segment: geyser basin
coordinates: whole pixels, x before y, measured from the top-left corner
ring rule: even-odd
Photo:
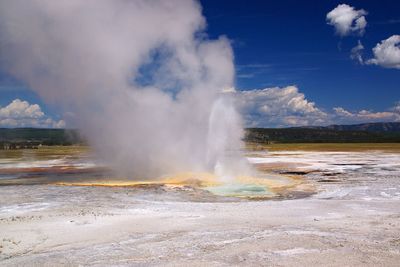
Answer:
[[[53,184],[68,186],[94,186],[117,187],[132,187],[155,186],[162,186],[170,188],[186,188],[201,189],[218,196],[229,197],[267,199],[282,196],[282,193],[290,191],[300,185],[302,181],[291,177],[269,174],[262,174],[258,177],[240,176],[236,177],[232,177],[229,181],[214,174],[210,173],[196,173],[189,172],[172,175],[167,175],[153,180],[139,181],[125,180],[127,179],[87,180],[70,182],[62,181]]]
[[[172,199],[178,201],[235,201],[234,198],[241,199],[267,199],[301,197],[306,196],[314,192],[312,187],[303,180],[295,177],[273,174],[260,171],[254,176],[221,177],[213,173],[197,172],[183,172],[145,180],[136,180],[118,177],[110,170],[99,162],[94,162],[86,148],[66,147],[55,147],[15,153],[9,150],[5,159],[0,159],[0,186],[21,185],[93,186],[110,187],[129,187],[133,193],[137,192],[153,199]]]

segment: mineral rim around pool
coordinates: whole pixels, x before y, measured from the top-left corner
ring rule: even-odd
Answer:
[[[68,186],[107,186],[111,187],[120,186],[130,186],[134,187],[147,186],[165,186],[171,188],[176,188],[191,187],[204,190],[219,196],[249,198],[268,198],[281,197],[283,192],[288,192],[304,183],[299,179],[280,175],[268,174],[262,174],[258,177],[242,176],[233,177],[228,181],[217,176],[211,173],[188,173],[164,176],[153,180],[137,181],[122,179],[92,180],[86,180],[70,182],[66,181],[58,181],[53,184]]]
[[[171,190],[182,188],[193,188],[203,190],[215,195],[225,197],[258,198],[267,198],[284,197],[292,190],[305,183],[302,180],[295,177],[264,173],[258,172],[257,177],[245,176],[230,177],[230,179],[218,177],[217,175],[210,173],[198,173],[188,172],[164,176],[159,178],[141,181],[114,177],[112,173],[106,168],[98,166],[93,163],[77,163],[72,160],[65,159],[61,160],[40,160],[20,162],[14,166],[10,161],[0,163],[0,171],[2,174],[0,181],[0,185],[47,184],[52,185],[75,186],[104,186],[115,187],[119,186],[132,187],[167,187]],[[307,190],[312,191],[309,187]]]

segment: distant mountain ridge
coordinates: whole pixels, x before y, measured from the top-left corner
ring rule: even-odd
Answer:
[[[246,130],[245,141],[252,142],[271,143],[269,142],[288,143],[383,143],[400,142],[400,122],[385,122],[383,123],[369,123],[350,125],[311,126],[282,128],[247,128]]]
[[[379,123],[365,123],[361,124],[345,125],[330,125],[323,128],[339,131],[357,131],[378,132],[400,132],[400,122],[383,122]]]

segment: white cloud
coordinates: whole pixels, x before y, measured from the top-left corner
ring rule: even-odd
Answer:
[[[14,99],[11,103],[4,107],[0,107],[0,127],[29,127],[52,128],[61,128],[65,127],[65,122],[62,120],[56,121],[49,117],[44,114],[39,105],[35,104],[31,104],[26,101],[22,101],[19,99]]]
[[[362,35],[364,34],[367,23],[365,16],[368,13],[362,9],[357,10],[353,7],[346,4],[340,4],[335,8],[327,14],[326,19],[328,24],[334,26],[337,34],[341,36],[345,36],[349,35],[353,33],[357,34]]]
[[[40,107],[36,104],[31,105],[26,101],[22,101],[18,99],[14,99],[9,105],[5,107],[0,109],[0,117],[13,118],[31,118],[31,119],[43,117],[44,113],[42,112]]]
[[[320,109],[315,103],[308,100],[303,93],[301,93],[295,85],[282,88],[276,87],[246,91],[236,91],[236,98],[247,127],[278,127],[301,126],[320,126],[332,124],[348,124],[369,122],[390,121],[400,121],[400,102],[390,109],[386,111],[380,111],[376,112],[372,111],[364,110],[352,112],[340,107],[334,107],[330,112]]]
[[[351,51],[350,58],[358,62],[359,64],[376,65],[386,68],[391,68],[400,69],[400,35],[392,35],[391,37],[378,43],[373,49],[374,58],[364,61],[362,54],[364,47],[359,39],[357,46],[353,47]],[[357,34],[361,36],[364,34],[367,23],[365,16],[368,13],[362,9],[357,10],[353,7],[346,4],[340,4],[326,15],[327,24],[334,26],[337,34],[343,37],[352,34]]]
[[[376,122],[383,122],[396,121],[400,121],[400,113],[393,110],[393,107],[391,110],[387,111],[374,112],[372,111],[364,110],[353,112],[348,111],[340,107],[336,107],[338,108],[334,108],[333,120],[337,123],[353,123]]]
[[[303,94],[299,92],[297,86],[290,86],[283,88],[276,87],[247,91],[237,91],[237,99],[241,110],[248,126],[255,127],[273,127],[288,126],[307,125],[322,124],[326,121],[327,114],[316,107],[314,103],[307,100]]]
[[[371,64],[378,65],[385,68],[391,68],[400,69],[400,35],[393,35],[387,39],[380,42],[373,48],[374,58],[367,61],[366,64]]]
[[[364,59],[363,61],[362,53],[364,49],[364,47],[359,39],[358,42],[357,46],[356,46],[352,48],[350,57],[351,59],[357,61],[360,65],[364,64]]]
[[[399,114],[400,116],[400,102],[399,100],[391,110],[395,113]]]
[[[335,111],[334,112],[339,116],[344,117],[348,117],[352,116],[352,113],[348,111],[341,107],[336,107],[332,109]]]

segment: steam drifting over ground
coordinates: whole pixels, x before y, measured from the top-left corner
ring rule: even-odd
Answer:
[[[0,12],[1,66],[17,78],[24,81],[48,103],[64,108],[67,122],[79,127],[102,157],[111,162],[121,174],[139,178],[152,177],[168,172],[187,170],[203,170],[216,165],[221,152],[209,148],[209,127],[219,119],[210,119],[210,114],[220,102],[224,106],[230,100],[217,100],[224,97],[221,91],[232,86],[234,74],[232,49],[227,38],[221,37],[216,40],[209,40],[204,31],[206,24],[199,4],[195,1],[174,0],[170,1],[125,1],[71,0],[67,1],[35,0],[30,1],[15,0],[0,2]],[[240,120],[233,107],[228,107],[226,112],[216,112],[235,124],[226,127],[227,138],[236,140],[212,145],[224,150],[239,147],[241,131]]]

